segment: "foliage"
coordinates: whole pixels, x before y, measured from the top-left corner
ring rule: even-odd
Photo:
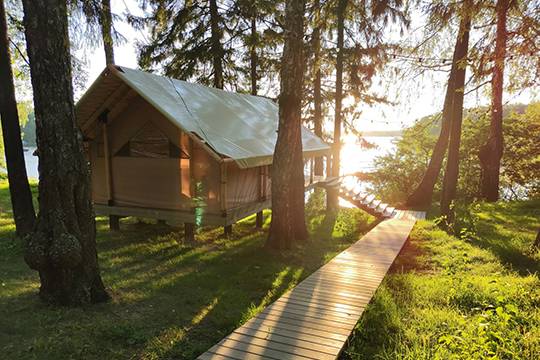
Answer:
[[[370,178],[374,189],[385,201],[394,204],[402,203],[411,191],[418,185],[428,164],[440,126],[440,114],[419,119],[412,127],[405,130],[397,145],[395,152],[378,157],[375,161],[375,171]],[[510,106],[505,110],[504,127],[505,148],[502,162],[503,166],[501,178],[502,196],[509,199],[524,198],[537,198],[539,194],[540,173],[539,144],[530,134],[538,133],[540,126],[540,103],[532,103],[527,106],[525,113],[520,113],[522,106]],[[472,201],[478,197],[480,182],[480,167],[478,157],[479,148],[485,141],[488,135],[489,119],[489,109],[481,107],[467,110],[464,115],[460,153],[460,172],[457,197],[458,201]],[[441,175],[434,191],[434,199],[439,199],[442,177]]]
[[[504,124],[504,132],[507,138],[506,139],[505,155],[502,162],[504,180],[512,192],[518,196],[523,193],[531,197],[540,198],[540,143],[537,137],[540,132],[540,103],[536,103],[528,106],[524,114],[512,113],[506,120]]]
[[[397,31],[404,31],[410,23],[409,10],[402,0],[380,1],[353,1],[347,1],[347,9],[344,20],[343,71],[343,99],[355,101],[344,101],[342,110],[345,120],[343,126],[345,133],[350,132],[359,137],[361,136],[354,126],[354,122],[359,119],[363,108],[380,104],[387,104],[391,102],[386,96],[384,91],[374,90],[373,83],[381,78],[390,59],[389,52],[399,49],[400,45],[385,37],[386,32]],[[308,60],[303,99],[305,120],[309,122],[314,120],[314,88],[315,68],[320,67],[322,87],[321,85],[323,119],[333,118],[333,103],[335,99],[335,77],[337,49],[336,47],[337,13],[338,0],[320,1],[320,13],[310,13],[306,56]],[[315,27],[320,27],[320,44],[321,52],[318,65],[314,62],[313,31]],[[307,8],[313,11],[317,8],[313,6]],[[332,138],[330,133],[325,138]]]
[[[537,359],[540,355],[540,282],[538,275],[540,260],[540,250],[532,251],[531,246],[540,223],[540,201],[525,201],[475,205],[460,212],[461,218],[466,213],[471,222],[462,220],[462,225],[468,224],[467,231],[461,231],[462,237],[452,237],[430,222],[422,222],[415,227],[408,243],[362,317],[345,352],[344,359],[499,359]]]
[[[22,136],[24,140],[28,143],[28,139],[30,139],[30,145],[35,146],[35,125],[34,114],[32,110],[32,104],[28,101],[17,102],[17,108],[19,116],[19,121],[21,128]],[[0,128],[0,167],[5,167],[5,158],[3,136],[1,126]]]
[[[261,92],[267,96],[275,96],[277,91],[279,67],[282,45],[281,22],[276,18],[282,19],[283,4],[268,0],[254,0],[218,1],[218,17],[217,21],[219,44],[212,42],[212,18],[209,1],[199,2],[184,2],[180,7],[175,0],[157,1],[139,1],[146,12],[145,16],[129,16],[129,21],[137,28],[149,27],[151,36],[148,43],[139,44],[139,64],[144,69],[158,71],[174,78],[199,82],[211,86],[215,72],[213,58],[218,54],[223,70],[225,88],[240,92],[249,92],[250,70],[250,48],[255,45],[257,56],[257,80],[265,80],[265,89]],[[251,34],[251,19],[255,16],[256,34]]]
[[[6,164],[5,165],[4,148],[4,144],[3,140],[2,131],[0,128],[0,168],[5,168]],[[0,169],[0,174],[2,174],[2,172]]]
[[[36,296],[39,286],[39,277],[24,264],[20,242],[15,238],[14,227],[10,212],[9,192],[5,181],[0,183],[0,308],[2,327],[0,342],[3,358],[16,359],[192,359],[212,346],[228,333],[262,309],[334,256],[345,249],[375,220],[356,209],[347,209],[337,214],[338,221],[324,220],[324,201],[313,207],[309,217],[311,241],[281,255],[269,256],[263,249],[271,213],[266,211],[264,230],[255,230],[255,218],[251,217],[235,225],[232,238],[221,238],[222,229],[209,227],[200,230],[195,244],[184,244],[182,231],[168,226],[131,218],[123,219],[120,232],[108,232],[106,218],[97,218],[99,259],[102,275],[113,297],[112,302],[79,309],[44,306]]]

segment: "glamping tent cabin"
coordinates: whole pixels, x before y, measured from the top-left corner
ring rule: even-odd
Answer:
[[[111,216],[111,227],[118,227],[118,218],[122,216],[145,217],[186,224],[186,230],[192,232],[193,224],[204,224],[228,226],[240,219],[270,207],[270,168],[277,135],[278,106],[267,98],[230,92],[177,80],[119,66],[108,66],[76,105],[76,116],[84,137],[91,169],[92,189],[96,213]],[[302,138],[305,158],[326,155],[331,148],[319,138],[303,127]]]

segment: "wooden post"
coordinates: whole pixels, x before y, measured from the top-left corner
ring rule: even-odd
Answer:
[[[184,239],[186,243],[194,243],[195,241],[195,225],[192,223],[184,223]]]
[[[228,237],[232,235],[232,225],[233,224],[224,226],[224,231],[223,235],[226,237]]]
[[[222,213],[223,217],[227,215],[227,165],[224,161],[220,165],[220,206]]]
[[[314,158],[313,156],[310,160],[310,184],[313,184],[314,180]]]
[[[263,215],[263,211],[260,211],[256,213],[256,228],[261,229],[263,227],[264,219]]]
[[[102,126],[103,146],[104,156],[105,174],[106,188],[108,200],[107,202],[109,206],[114,206],[114,191],[113,184],[112,167],[112,163],[110,149],[108,129],[108,114],[110,110],[106,109],[99,115],[98,119]],[[109,215],[109,224],[110,230],[115,231],[120,230],[120,225],[119,221],[120,217],[115,215]]]
[[[109,226],[111,231],[116,231],[120,230],[120,222],[119,224],[120,217],[115,215],[110,215],[109,218]]]

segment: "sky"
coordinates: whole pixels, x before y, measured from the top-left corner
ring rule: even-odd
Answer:
[[[375,130],[397,130],[412,125],[416,119],[432,114],[441,110],[445,91],[447,73],[438,73],[415,82],[400,84],[386,84],[383,79],[381,83],[375,82],[374,88],[377,92],[387,94],[394,105],[379,105],[372,107],[361,106],[361,114],[354,124],[358,131]],[[115,21],[115,28],[125,37],[126,41],[119,45],[115,46],[115,60],[117,64],[132,68],[137,68],[136,43],[144,42],[148,35],[145,31],[133,29],[130,25],[123,21]],[[89,65],[87,87],[89,87],[105,67],[105,60],[103,50],[100,46],[91,50],[86,50],[86,57]],[[136,0],[112,0],[112,12],[121,16],[128,11],[132,14],[139,15],[143,13]],[[470,107],[488,104],[487,99],[480,94],[472,94],[466,97],[465,106]],[[535,97],[529,92],[519,95],[506,96],[506,101],[528,103]],[[397,96],[399,87],[409,89],[407,96]],[[415,18],[411,28],[417,28],[422,19]],[[399,66],[399,64],[389,64],[389,66]]]

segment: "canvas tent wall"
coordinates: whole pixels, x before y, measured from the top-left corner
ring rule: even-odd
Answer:
[[[77,118],[88,144],[92,175],[94,202],[105,207],[137,209],[144,208],[192,213],[194,208],[201,208],[223,223],[234,221],[238,216],[227,216],[227,212],[234,209],[245,209],[235,213],[242,215],[269,205],[270,189],[269,167],[271,163],[277,134],[278,109],[275,103],[265,98],[228,92],[116,66],[109,66],[100,76],[76,105]],[[305,128],[302,137],[305,157],[327,154],[328,146]]]

